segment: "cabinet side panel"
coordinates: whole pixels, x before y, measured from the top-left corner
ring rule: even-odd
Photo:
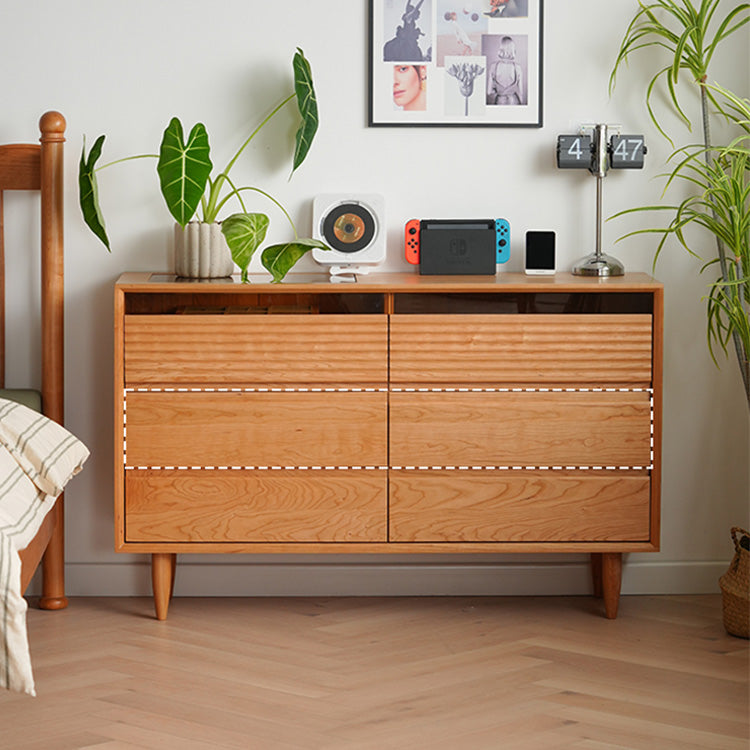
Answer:
[[[478,472],[453,470],[444,472],[422,471],[393,471],[390,480],[390,542],[504,542],[643,541],[649,539],[649,478],[646,474],[535,472]]]
[[[114,521],[115,543],[116,548],[120,546],[124,539],[124,448],[125,432],[124,377],[123,326],[125,299],[124,292],[116,286],[114,297],[114,349],[113,353],[114,365],[114,453],[113,457],[114,473]]]
[[[127,315],[124,321],[126,383],[130,386],[182,384],[256,384],[267,385],[309,383],[387,384],[387,319],[381,315],[249,315]]]
[[[653,414],[652,437],[654,458],[653,463],[651,491],[651,541],[657,551],[660,547],[661,490],[662,444],[663,394],[663,351],[664,347],[663,332],[663,318],[664,304],[663,287],[654,290],[653,353],[653,380],[652,384],[654,405]]]
[[[442,383],[523,383],[529,386],[548,383],[570,384],[613,383],[647,386],[651,381],[652,349],[652,316],[647,314],[597,315],[566,314],[560,315],[395,315],[391,317],[391,383]]]
[[[384,542],[386,538],[386,471],[222,471],[218,470],[152,471],[128,470],[126,474],[126,542],[190,542],[194,543],[289,542]]]

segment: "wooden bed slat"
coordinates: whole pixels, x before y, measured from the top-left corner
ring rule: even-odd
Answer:
[[[41,154],[41,147],[36,144],[10,144],[0,146],[0,190],[41,190],[41,172],[40,168]]]

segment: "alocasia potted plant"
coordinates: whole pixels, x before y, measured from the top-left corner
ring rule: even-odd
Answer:
[[[185,140],[182,123],[174,116],[164,132],[158,154],[146,154],[127,157],[97,167],[105,139],[104,135],[99,136],[87,156],[84,144],[79,166],[79,200],[84,220],[93,233],[111,250],[98,197],[97,171],[121,162],[142,158],[156,158],[161,191],[169,211],[177,223],[176,239],[181,241],[181,234],[198,213],[198,224],[211,225],[217,222],[220,213],[231,199],[236,198],[242,211],[229,216],[221,222],[220,229],[231,253],[231,260],[239,266],[243,282],[247,280],[250,261],[264,240],[269,224],[268,215],[256,212],[248,212],[242,197],[243,192],[251,191],[262,194],[284,213],[294,232],[294,239],[289,242],[266,247],[261,254],[262,265],[272,274],[274,281],[280,281],[297,261],[313,247],[328,249],[326,245],[314,239],[298,237],[292,219],[279,201],[258,187],[236,186],[230,178],[230,172],[240,156],[258,133],[283,107],[296,100],[301,121],[295,139],[292,173],[302,164],[310,148],[318,126],[318,112],[310,65],[299,47],[293,58],[294,91],[270,111],[239,148],[223,170],[213,177],[208,134],[202,122],[194,125]],[[225,270],[217,275],[228,274]]]

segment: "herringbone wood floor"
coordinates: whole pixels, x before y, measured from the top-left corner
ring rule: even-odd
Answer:
[[[601,603],[589,598],[507,598],[174,599],[166,622],[154,621],[151,600],[77,598],[62,612],[29,611],[28,619],[38,698],[0,693],[0,747],[7,750],[130,749],[387,750],[562,749],[744,750],[748,748],[748,641],[727,636],[722,626],[720,597],[622,597],[619,618],[611,622],[598,615]]]

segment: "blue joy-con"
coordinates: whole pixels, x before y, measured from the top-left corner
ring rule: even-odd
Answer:
[[[510,226],[508,221],[504,219],[495,219],[496,239],[496,263],[501,264],[507,262],[510,257]]]

